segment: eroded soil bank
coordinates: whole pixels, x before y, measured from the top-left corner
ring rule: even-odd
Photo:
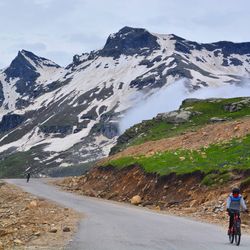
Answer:
[[[84,176],[76,177],[70,177],[55,183],[60,186],[65,190],[76,192],[80,194],[123,202],[131,202],[132,197],[139,195],[141,200],[138,205],[183,216],[190,216],[202,220],[227,226],[227,215],[225,211],[225,201],[233,186],[241,186],[244,196],[249,208],[250,204],[250,185],[247,184],[243,185],[241,181],[250,175],[246,172],[238,173],[232,173],[232,179],[228,182],[221,185],[207,187],[200,183],[204,176],[201,172],[197,172],[187,175],[183,175],[177,176],[173,174],[166,176],[159,176],[155,174],[146,173],[138,166],[131,166],[119,170],[112,167],[96,167]],[[244,232],[250,232],[250,216],[242,213],[242,226]]]

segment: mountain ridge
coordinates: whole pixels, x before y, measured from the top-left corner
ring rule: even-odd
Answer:
[[[139,102],[134,96],[142,94],[144,99],[174,83],[179,79],[186,79],[190,91],[209,86],[225,86],[231,84],[239,84],[246,79],[249,79],[250,65],[250,43],[243,43],[239,45],[226,42],[221,42],[215,45],[203,45],[183,39],[173,35],[157,35],[144,29],[125,27],[109,37],[101,50],[93,51],[73,56],[73,62],[64,68],[49,60],[35,55],[31,52],[23,50],[18,53],[17,62],[13,59],[11,66],[0,72],[0,97],[2,124],[0,138],[0,156],[24,155],[31,154],[28,161],[33,166],[35,172],[44,172],[48,175],[48,168],[68,166],[95,160],[108,155],[110,148],[114,145],[119,134],[119,119],[131,108]],[[11,128],[4,125],[7,120],[16,121]]]

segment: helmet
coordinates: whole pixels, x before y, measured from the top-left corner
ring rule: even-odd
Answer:
[[[232,191],[233,194],[239,194],[240,193],[240,189],[238,188],[233,188]]]

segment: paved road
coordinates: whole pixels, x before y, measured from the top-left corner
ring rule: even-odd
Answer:
[[[219,227],[213,225],[197,222],[187,219],[161,214],[127,205],[80,196],[58,190],[58,188],[45,184],[43,179],[33,179],[28,184],[23,180],[6,180],[10,183],[14,184],[31,193],[54,201],[67,207],[73,208],[77,211],[82,212],[86,215],[79,225],[79,229],[73,240],[67,248],[70,250],[202,250],[220,250],[233,249],[238,247],[230,245],[224,231]],[[249,249],[250,245],[250,237],[243,236],[240,249]]]

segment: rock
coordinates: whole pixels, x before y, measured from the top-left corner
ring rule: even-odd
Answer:
[[[85,195],[93,197],[98,197],[98,193],[94,190],[93,189],[89,189],[85,191]]]
[[[161,113],[156,116],[156,120],[161,120],[166,121],[166,122],[175,124],[184,123],[188,121],[190,121],[189,120],[193,114],[192,112],[185,110],[177,110],[179,111],[174,111],[165,113]]]
[[[25,119],[24,116],[16,114],[7,114],[2,117],[2,121],[0,123],[0,132],[2,133],[6,131],[10,130],[16,127],[22,123]]]
[[[20,245],[24,243],[20,240],[18,238],[17,240],[16,238],[13,242],[17,245]]]
[[[67,227],[67,226],[63,228],[63,232],[70,232],[71,231],[69,227]]]
[[[0,250],[4,250],[4,246],[2,242],[0,240]]]
[[[246,228],[248,228],[248,225],[242,223],[241,226],[241,227],[245,229]]]
[[[198,200],[192,200],[190,203],[190,207],[194,207],[198,205],[199,204]]]
[[[6,230],[2,229],[0,229],[0,237],[7,235],[8,233]]]
[[[147,202],[143,202],[142,205],[143,207],[148,206],[152,206],[153,204],[153,202],[151,201],[145,201]]]
[[[131,201],[131,204],[135,205],[139,205],[142,201],[141,197],[139,195],[135,195],[135,197],[134,195],[130,201]]]
[[[34,200],[30,202],[28,206],[28,208],[35,208],[39,205],[38,204],[36,200]]]
[[[240,110],[244,107],[247,106],[249,107],[250,105],[250,98],[245,98],[245,99],[238,102],[227,104],[224,106],[224,110],[227,111],[232,112],[236,112]]]
[[[173,200],[169,202],[168,205],[169,206],[175,206],[180,204],[181,202],[177,200]]]
[[[223,212],[224,210],[223,205],[217,205],[219,206],[215,206],[213,209],[213,212],[216,213]]]
[[[228,119],[223,118],[214,117],[210,118],[210,122],[214,122],[213,123],[226,121]]]
[[[42,232],[38,231],[34,233],[34,236],[38,236],[37,237],[41,235],[41,233]]]
[[[239,125],[238,125],[234,127],[234,130],[235,132],[239,130],[240,129]]]
[[[187,158],[184,157],[183,156],[179,157],[180,160],[183,161]]]
[[[57,228],[53,227],[48,231],[51,233],[56,233],[58,231]]]
[[[161,207],[159,205],[155,207],[154,206],[154,210],[159,211],[161,210]]]

